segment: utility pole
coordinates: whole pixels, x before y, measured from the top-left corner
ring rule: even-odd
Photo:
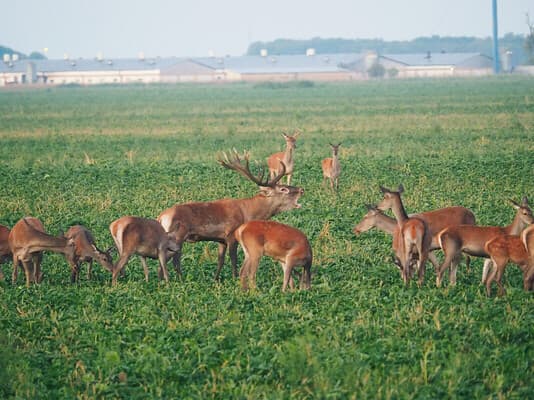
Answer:
[[[497,0],[492,0],[493,27],[493,50],[494,70],[494,74],[498,74],[500,70],[499,54],[498,45],[498,29],[497,6]]]

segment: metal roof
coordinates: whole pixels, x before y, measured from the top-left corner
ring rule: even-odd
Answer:
[[[196,58],[192,60],[198,63],[215,69],[223,70],[221,69],[230,70],[239,73],[287,73],[310,72],[338,72],[346,69],[341,66],[353,63],[363,58],[365,55],[352,53],[353,54],[317,54],[312,56],[302,55],[276,55],[258,56],[222,57]]]
[[[386,54],[379,56],[382,58],[409,66],[454,66],[462,64],[476,57],[480,57],[489,60],[490,58],[479,53],[443,53],[438,53],[403,54]]]

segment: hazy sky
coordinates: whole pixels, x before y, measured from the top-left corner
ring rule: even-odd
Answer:
[[[72,57],[93,58],[100,52],[106,57],[136,57],[141,50],[147,56],[207,56],[211,50],[216,55],[243,55],[252,41],[268,41],[278,38],[307,39],[314,37],[331,38],[382,38],[386,40],[407,40],[422,36],[468,36],[487,37],[492,35],[491,0],[232,0],[28,0],[14,0],[3,8],[0,29],[0,44],[28,54],[48,47],[48,58],[62,58],[65,53]],[[528,32],[525,13],[529,13],[534,21],[534,0],[498,0],[499,36],[509,32],[524,34]]]

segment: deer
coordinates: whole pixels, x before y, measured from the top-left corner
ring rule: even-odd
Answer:
[[[149,282],[149,271],[146,258],[159,259],[158,277],[169,281],[168,271],[166,266],[169,259],[179,248],[174,239],[174,235],[167,233],[159,222],[153,219],[144,218],[132,216],[124,216],[110,223],[109,228],[113,239],[116,245],[119,256],[117,263],[113,266],[112,273],[112,285],[117,284],[117,277],[124,269],[131,256],[135,254],[140,256],[144,271],[145,281]]]
[[[287,175],[287,185],[290,185],[293,172],[294,168],[294,151],[296,148],[296,140],[300,133],[299,129],[295,130],[293,135],[289,135],[285,133],[282,134],[286,142],[286,149],[282,152],[278,152],[273,154],[268,157],[267,162],[271,179],[278,175],[282,169],[282,162],[284,165],[285,175]]]
[[[219,164],[225,168],[235,171],[258,186],[259,192],[254,197],[237,199],[225,199],[203,202],[194,202],[175,205],[161,212],[157,219],[166,231],[174,233],[178,249],[173,259],[174,265],[177,273],[181,274],[180,263],[183,242],[213,241],[218,243],[218,264],[214,280],[219,280],[227,249],[231,260],[233,277],[237,278],[237,242],[233,232],[242,224],[251,220],[266,220],[281,212],[301,208],[298,201],[304,192],[302,188],[278,183],[285,174],[285,164],[281,162],[282,168],[275,177],[266,179],[264,169],[256,176],[250,171],[248,151],[242,157],[235,150],[231,156],[224,153],[218,160]]]
[[[113,270],[113,261],[110,252],[112,248],[105,251],[100,250],[95,244],[95,241],[90,231],[82,225],[74,225],[69,228],[65,234],[66,239],[70,239],[74,242],[76,250],[76,271],[78,272],[75,278],[78,281],[81,262],[88,262],[87,277],[89,281],[92,277],[92,268],[93,260],[95,260],[111,273]]]
[[[484,246],[485,251],[490,257],[494,266],[485,282],[487,295],[491,297],[491,285],[494,280],[498,286],[498,295],[502,296],[506,293],[501,281],[506,265],[511,262],[517,264],[523,273],[523,281],[524,291],[532,290],[532,277],[534,269],[534,225],[530,225],[522,231],[521,236],[509,235],[501,235],[494,238],[487,242]]]
[[[406,212],[400,196],[404,189],[400,184],[398,191],[392,191],[382,186],[380,188],[384,195],[383,200],[377,205],[377,209],[384,211],[391,208],[397,220],[397,227],[395,228],[393,246],[397,259],[401,266],[401,275],[405,284],[407,284],[412,274],[411,266],[415,261],[418,274],[418,283],[420,287],[423,283],[426,263],[430,249],[432,240],[432,236],[427,224],[423,219],[416,217],[409,217]]]
[[[332,149],[332,157],[323,159],[321,163],[323,174],[323,187],[328,179],[330,182],[330,186],[332,190],[338,190],[338,185],[339,177],[341,172],[341,168],[338,154],[339,148],[342,143],[341,142],[336,145],[329,143],[329,144]]]
[[[10,231],[10,229],[4,225],[0,225],[0,265],[5,262],[12,257],[11,251],[9,245],[8,239]],[[0,266],[0,280],[4,281],[5,277],[3,272]]]
[[[42,274],[40,268],[43,251],[49,251],[58,253],[62,253],[65,257],[71,269],[71,283],[74,283],[77,272],[75,249],[74,242],[61,235],[57,237],[47,234],[42,223],[39,219],[27,216],[21,219],[14,225],[9,234],[8,240],[13,259],[13,264],[12,283],[15,284],[17,280],[19,263],[22,264],[26,277],[26,286],[29,287],[31,283],[40,283],[42,280]]]
[[[281,263],[284,274],[282,292],[285,292],[288,284],[293,291],[294,285],[292,277],[293,267],[303,266],[300,282],[300,289],[310,289],[311,283],[312,250],[306,235],[298,229],[275,221],[254,220],[245,223],[235,230],[235,237],[243,249],[245,256],[240,272],[240,278],[242,290],[247,291],[249,287],[256,288],[256,275],[260,260],[265,255]]]
[[[467,208],[460,206],[453,206],[415,214],[410,214],[409,217],[415,217],[421,219],[426,223],[431,239],[429,247],[429,251],[433,251],[441,248],[438,237],[439,233],[445,228],[449,226],[462,225],[476,225],[476,219],[472,211]],[[378,206],[384,210],[389,208],[400,210],[396,211],[400,214],[401,194],[404,190],[403,186],[399,185],[398,191],[394,191],[381,186],[380,189],[383,193],[384,197],[381,203],[382,207]],[[467,255],[466,260],[466,265],[469,269],[470,259]],[[434,263],[437,272],[438,267]]]
[[[439,269],[436,279],[436,285],[441,287],[443,272],[450,267],[451,285],[455,285],[456,281],[456,271],[459,258],[462,252],[475,257],[491,258],[485,248],[486,243],[492,239],[506,235],[511,235],[518,236],[524,228],[534,222],[534,218],[526,197],[523,197],[521,204],[509,199],[509,201],[516,210],[516,214],[511,224],[506,227],[462,225],[450,226],[442,230],[438,235],[440,246],[444,252],[445,256],[444,260]],[[483,270],[482,283],[486,283],[491,262],[487,263],[485,262]]]

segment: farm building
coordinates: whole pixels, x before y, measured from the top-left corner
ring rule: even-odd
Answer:
[[[105,59],[101,57],[89,59],[37,60],[16,59],[6,58],[0,65],[0,86],[19,84],[44,84],[48,85],[69,84],[92,85],[90,84],[154,83],[244,81],[250,82],[303,80],[322,81],[340,81],[369,79],[369,67],[378,63],[389,73],[385,76],[402,78],[423,77],[477,76],[492,74],[492,59],[481,54],[467,53],[385,54],[380,56],[376,52],[341,54],[317,54],[310,48],[304,55],[268,55],[266,51],[256,56],[189,58],[146,58],[142,56],[130,59]]]

